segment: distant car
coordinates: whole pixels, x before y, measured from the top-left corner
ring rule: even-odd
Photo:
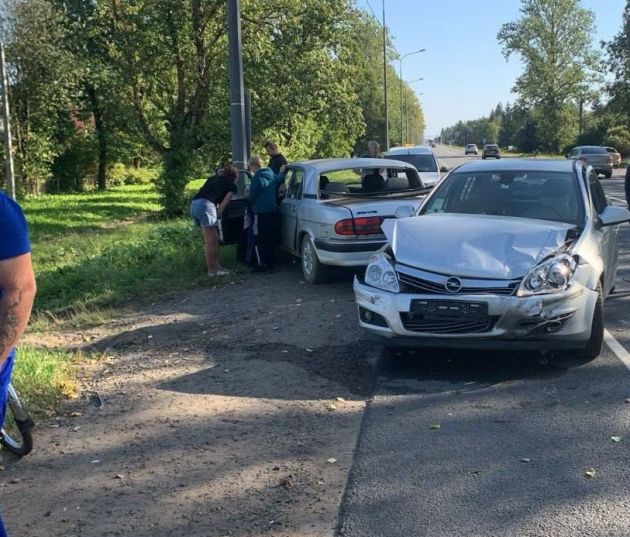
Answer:
[[[431,148],[435,148],[436,146],[436,142],[432,140],[430,142],[430,146]]]
[[[605,147],[597,146],[578,146],[570,151],[566,158],[574,160],[581,160],[591,165],[597,174],[601,174],[608,178],[612,178],[613,168],[613,156],[607,151]]]
[[[439,165],[437,158],[431,149],[425,146],[414,146],[410,147],[396,147],[389,150],[384,156],[387,159],[392,159],[405,162],[411,164],[417,169],[423,184],[428,186],[436,184],[441,177],[441,174],[448,172],[447,168]]]
[[[476,144],[467,144],[465,148],[465,155],[471,154],[478,155],[478,148]]]
[[[619,167],[621,163],[621,155],[615,148],[611,147],[603,147],[610,153],[613,158],[613,167]]]
[[[441,181],[427,198],[415,216],[386,220],[382,227],[388,242],[373,258],[364,275],[355,277],[354,288],[360,326],[389,347],[413,346],[527,350],[569,350],[585,359],[593,359],[600,353],[604,335],[604,301],[615,285],[618,262],[618,226],[630,220],[630,213],[626,208],[610,205],[599,180],[592,168],[561,160],[523,159],[504,159],[501,163],[477,161],[462,164]]]
[[[489,157],[493,157],[500,160],[501,156],[499,146],[496,144],[485,144],[482,154],[482,159],[485,159]]]

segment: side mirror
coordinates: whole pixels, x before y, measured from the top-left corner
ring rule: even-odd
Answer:
[[[395,217],[398,218],[406,218],[414,216],[415,212],[415,208],[414,207],[409,205],[404,205],[406,206],[400,206],[396,209],[395,213]]]
[[[448,171],[448,167],[444,166],[441,166],[440,168],[440,172],[443,173],[447,173]]]
[[[604,227],[621,224],[626,222],[630,222],[630,211],[624,207],[608,206],[598,215],[599,226]]]

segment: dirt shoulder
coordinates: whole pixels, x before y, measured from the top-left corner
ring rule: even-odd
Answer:
[[[363,413],[365,399],[371,388],[374,349],[363,341],[357,326],[349,276],[327,286],[306,286],[295,269],[287,268],[278,273],[256,277],[224,288],[197,290],[169,300],[105,326],[59,337],[71,347],[80,339],[109,358],[102,360],[84,381],[82,398],[65,409],[65,417],[40,424],[35,432],[36,446],[32,455],[18,462],[5,455],[5,470],[0,473],[1,504],[10,534],[26,537],[184,536],[331,536]]]

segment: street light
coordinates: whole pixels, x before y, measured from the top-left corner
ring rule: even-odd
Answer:
[[[404,143],[403,138],[403,83],[402,66],[404,59],[410,56],[427,51],[423,48],[403,55],[399,59],[399,67],[400,89],[400,114],[401,146]]]

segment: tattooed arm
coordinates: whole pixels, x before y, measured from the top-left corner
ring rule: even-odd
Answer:
[[[0,301],[0,365],[4,362],[13,347],[26,328],[34,299],[36,287],[31,260],[31,254],[27,253],[16,257],[0,260],[0,288],[1,292]]]

